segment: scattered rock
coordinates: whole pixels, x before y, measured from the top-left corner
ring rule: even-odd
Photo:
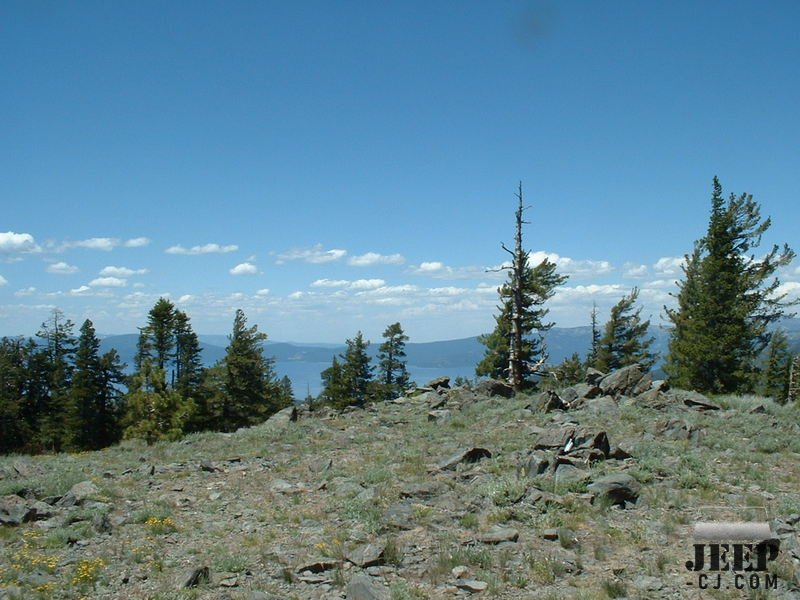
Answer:
[[[428,422],[441,422],[445,421],[449,418],[450,414],[450,410],[432,410],[428,412],[427,417]]]
[[[504,527],[495,525],[486,533],[478,537],[478,541],[485,544],[499,544],[505,542],[516,542],[519,537],[519,532],[516,528]]]
[[[634,395],[633,391],[643,376],[640,364],[633,364],[615,371],[607,375],[600,380],[599,386],[604,394],[613,395]]]
[[[549,390],[538,394],[527,408],[535,412],[550,412],[556,410],[564,410],[568,407],[563,399],[555,391]]]
[[[389,592],[385,587],[377,585],[370,577],[360,574],[356,574],[349,582],[346,588],[346,598],[349,600],[389,600],[390,596]]]
[[[82,504],[91,497],[99,495],[100,491],[98,487],[92,482],[87,480],[73,485],[69,492],[60,499],[56,504],[61,507],[69,507]]]
[[[319,558],[302,564],[295,569],[298,574],[307,573],[321,573],[336,568],[339,564],[339,562],[330,558]]]
[[[544,474],[553,463],[553,457],[546,453],[534,451],[534,452],[530,454],[523,464],[521,468],[523,474],[528,477],[535,477]]]
[[[26,500],[17,495],[8,495],[0,498],[0,524],[7,525],[19,525],[28,520],[31,509]]]
[[[437,465],[440,470],[455,469],[460,464],[473,464],[479,462],[480,460],[492,457],[492,453],[487,449],[478,447],[474,447],[469,449],[463,449],[458,451],[449,457],[443,460]]]
[[[179,583],[179,589],[195,587],[201,584],[210,582],[210,572],[209,567],[205,566],[192,569],[188,575],[184,577],[182,577]]]
[[[606,374],[596,369],[589,367],[586,372],[585,383],[594,386],[598,385],[602,379],[606,376]]]
[[[384,553],[386,546],[386,542],[381,541],[377,542],[362,544],[346,554],[346,559],[357,566],[364,568],[384,563]]]
[[[465,590],[474,593],[479,593],[485,591],[488,587],[488,583],[479,580],[469,579],[457,579],[454,584],[457,588]]]
[[[442,376],[434,379],[429,382],[424,386],[433,390],[438,390],[441,388],[450,389],[450,377],[446,376]]]
[[[720,410],[720,406],[714,403],[701,393],[694,391],[675,390],[670,393],[677,401],[688,407],[703,411]]]
[[[500,380],[489,379],[479,382],[475,388],[475,391],[479,394],[486,395],[490,397],[498,396],[506,398],[510,398],[514,396],[514,390],[512,386]]]
[[[294,405],[285,408],[272,415],[267,421],[268,424],[280,426],[286,426],[290,423],[296,422],[299,417],[298,407]]]
[[[208,460],[202,460],[200,463],[200,471],[215,473],[213,472],[222,472],[222,469],[216,466],[212,461]]]
[[[600,478],[589,485],[588,490],[594,494],[593,500],[599,498],[607,498],[613,504],[625,506],[626,503],[635,503],[639,496],[641,485],[630,475],[623,473],[611,474]]]
[[[561,464],[556,468],[554,477],[557,484],[561,484],[586,480],[591,476],[587,471],[578,468],[570,464]]]

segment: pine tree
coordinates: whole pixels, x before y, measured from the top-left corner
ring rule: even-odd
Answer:
[[[596,363],[599,370],[607,372],[637,363],[641,365],[646,372],[655,364],[656,356],[648,350],[655,338],[646,338],[650,322],[640,320],[641,307],[634,310],[634,305],[638,297],[639,289],[634,287],[631,293],[624,297],[612,308],[610,318],[606,325],[604,334],[598,344],[598,350]]]
[[[591,336],[590,349],[585,362],[587,367],[597,368],[597,363],[599,347],[601,336],[598,323],[597,314],[597,307],[595,302],[593,302],[591,314]]]
[[[586,367],[579,354],[576,352],[569,357],[565,358],[563,362],[556,366],[552,371],[554,378],[559,386],[568,386],[580,383],[585,379],[586,373]]]
[[[161,440],[173,441],[179,439],[183,433],[185,425],[191,418],[194,407],[192,402],[181,398],[176,391],[167,387],[165,382],[166,378],[164,371],[146,360],[142,369],[129,380],[129,392],[126,399],[125,427],[124,438],[142,438],[149,445]]]
[[[48,367],[48,391],[45,405],[38,408],[38,431],[37,435],[40,445],[45,449],[57,452],[60,451],[67,437],[65,426],[65,418],[69,409],[69,393],[73,371],[73,363],[76,341],[73,333],[74,325],[71,320],[65,318],[63,312],[56,308],[52,310],[50,318],[42,324],[37,336],[44,341],[41,353]]]
[[[236,313],[224,361],[225,373],[224,397],[219,426],[222,430],[231,431],[243,426],[248,426],[260,423],[279,410],[290,405],[291,401],[283,392],[274,372],[273,360],[265,357],[263,343],[267,338],[266,334],[259,332],[257,326],[247,327],[247,318],[240,308]]]
[[[0,342],[0,453],[4,454],[23,451],[30,438],[32,433],[23,411],[27,377],[26,366],[27,359],[26,352],[26,346],[22,340],[4,337]]]
[[[669,353],[665,368],[674,386],[692,388],[702,392],[731,393],[752,391],[757,381],[758,369],[757,359],[769,341],[769,326],[782,316],[786,308],[797,303],[785,301],[785,295],[776,294],[780,282],[774,275],[778,268],[788,265],[796,254],[785,244],[781,250],[776,244],[763,258],[757,259],[753,253],[771,224],[770,218],[761,222],[760,208],[750,194],[730,195],[726,203],[723,197],[721,183],[714,177],[710,216],[706,236],[696,243],[695,249],[684,270],[686,278],[680,286],[676,309],[666,309],[666,313],[673,325]]]
[[[521,319],[522,340],[517,353],[522,364],[521,369],[526,377],[536,373],[546,361],[548,356],[544,345],[543,336],[553,325],[544,321],[549,311],[543,304],[555,294],[555,288],[564,283],[568,277],[556,274],[556,265],[546,258],[533,268],[528,263],[528,254],[525,253],[525,267],[522,272]],[[512,315],[514,310],[512,286],[513,275],[509,275],[509,281],[498,290],[502,301],[498,308],[500,312],[495,317],[496,326],[492,333],[480,336],[479,341],[486,346],[485,355],[476,368],[476,375],[502,379],[507,377],[511,359]]]
[[[175,356],[174,387],[183,398],[193,398],[198,394],[202,380],[203,368],[199,338],[192,328],[189,317],[182,311],[176,310],[174,314],[174,324]]]
[[[115,349],[100,357],[99,352],[100,344],[91,321],[87,319],[81,327],[75,359],[75,369],[70,392],[70,409],[67,418],[70,445],[77,449],[96,450],[107,446],[119,440],[119,391],[116,386],[123,380],[122,367]]]
[[[379,381],[385,386],[388,397],[393,398],[400,396],[409,384],[409,376],[404,359],[406,357],[405,344],[409,338],[404,333],[401,324],[397,322],[388,326],[382,335],[385,340],[379,348],[378,356],[379,362]]]
[[[320,394],[320,400],[337,408],[342,408],[350,404],[349,399],[349,389],[345,381],[343,368],[337,357],[334,356],[330,367],[321,372],[321,377],[323,388]]]
[[[360,330],[353,339],[346,340],[347,349],[343,357],[342,373],[344,382],[347,387],[350,404],[363,407],[367,400],[367,393],[369,384],[372,379],[372,371],[371,360],[366,351],[370,343],[364,340]]]
[[[766,356],[761,388],[761,393],[781,404],[786,403],[789,395],[789,384],[791,365],[793,357],[790,351],[789,340],[785,332],[781,328],[772,332],[770,342],[766,350]]]

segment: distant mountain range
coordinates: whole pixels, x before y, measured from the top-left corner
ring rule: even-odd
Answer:
[[[424,343],[406,343],[407,364],[413,380],[421,384],[440,375],[473,378],[475,367],[484,355],[485,348],[476,337]],[[266,355],[274,357],[276,370],[280,376],[288,376],[292,381],[296,397],[303,398],[308,394],[317,395],[321,388],[320,373],[330,365],[333,357],[345,353],[346,345],[289,343],[267,341],[265,345]],[[569,328],[555,327],[547,333],[545,340],[551,364],[557,364],[577,352],[581,357],[585,357],[590,346],[591,330],[589,326]],[[100,343],[103,352],[115,347],[124,362],[131,366],[135,355],[138,334],[105,336]],[[228,339],[225,335],[200,335],[203,361],[209,367],[224,357]],[[800,353],[800,319],[786,319],[781,325],[788,333],[794,352]],[[650,333],[655,339],[652,349],[662,357],[666,355],[669,333],[668,329],[652,328]],[[377,355],[380,339],[370,344],[368,352],[373,358]]]

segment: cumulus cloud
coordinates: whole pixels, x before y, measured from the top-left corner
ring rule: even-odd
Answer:
[[[79,271],[79,268],[62,261],[60,261],[49,265],[46,269],[47,273],[60,274],[73,274]]]
[[[267,296],[270,294],[270,290],[266,288],[256,291],[256,296],[263,297]]]
[[[666,275],[672,275],[680,273],[682,268],[685,263],[685,257],[661,257],[653,266],[654,270],[659,274]]]
[[[348,260],[348,265],[353,266],[371,266],[379,264],[384,264],[399,265],[404,264],[405,258],[400,254],[383,255],[375,252],[368,252],[362,255],[350,257]]]
[[[786,294],[787,300],[800,299],[800,282],[790,281],[792,282],[785,282],[778,286],[775,291],[774,294],[775,297],[779,297],[782,295]]]
[[[545,259],[557,265],[559,272],[569,275],[590,275],[606,274],[614,269],[609,261],[581,260],[561,256],[555,253],[540,251],[536,251],[529,254],[529,265],[536,266],[543,262]]]
[[[192,302],[195,298],[195,296],[191,294],[186,294],[181,296],[177,299],[177,303],[184,304]]]
[[[0,286],[6,285],[8,283],[6,279],[1,275],[0,276]]]
[[[461,288],[452,286],[432,288],[427,291],[433,296],[440,296],[451,297],[465,294],[469,291],[465,288]]]
[[[70,290],[70,294],[75,295],[80,295],[85,294],[91,290],[90,286],[83,285],[78,288],[77,288]]]
[[[254,275],[258,273],[257,267],[253,264],[248,262],[244,262],[237,265],[229,270],[230,274],[235,276],[248,275]]]
[[[33,295],[36,291],[36,288],[31,286],[32,287],[23,288],[15,292],[15,296],[20,297],[24,297]],[[1,276],[0,279],[2,279]]]
[[[311,287],[322,288],[335,288],[355,290],[365,290],[377,288],[384,286],[386,282],[382,279],[376,279],[361,279],[353,281],[345,280],[317,279],[311,285]]]
[[[438,273],[450,269],[447,267],[442,262],[438,261],[425,261],[427,262],[422,262],[419,266],[415,268],[415,271],[422,274],[427,273]]]
[[[215,243],[208,243],[204,245],[198,245],[186,248],[181,245],[175,245],[166,249],[165,252],[169,254],[181,255],[221,254],[234,252],[238,250],[238,245],[222,245]]]
[[[125,247],[134,248],[143,247],[149,245],[151,241],[148,237],[138,237],[134,238],[125,241],[124,245]]]
[[[6,232],[0,232],[0,256],[5,255],[11,256],[13,255],[40,252],[40,247],[36,244],[32,235],[27,233],[18,233],[10,231]]]
[[[141,269],[132,269],[127,267],[105,266],[99,273],[99,275],[104,276],[125,278],[135,275],[143,275],[148,273],[148,269],[143,268]]]
[[[68,242],[64,244],[63,248],[78,248],[104,251],[108,252],[120,245],[120,241],[118,239],[105,237],[98,237],[72,242]]]
[[[640,264],[638,265],[630,263],[626,263],[624,266],[624,276],[631,278],[638,278],[646,276],[648,272],[648,266]]]
[[[89,287],[123,287],[127,286],[127,280],[123,278],[113,277],[101,277],[93,280],[89,282]]]
[[[339,260],[347,255],[347,251],[343,249],[338,249],[324,250],[322,244],[318,244],[310,248],[298,249],[294,249],[278,254],[276,264],[283,264],[289,261],[300,260],[313,264],[321,264]]]

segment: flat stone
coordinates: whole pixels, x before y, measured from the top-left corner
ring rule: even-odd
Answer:
[[[12,494],[0,498],[0,524],[9,525],[18,525],[26,521],[31,510],[28,501],[16,495]]]
[[[349,600],[390,600],[390,594],[386,588],[375,583],[370,577],[360,574],[356,574],[348,583],[346,587],[346,598]]]
[[[484,591],[488,588],[488,584],[483,581],[472,579],[459,579],[454,582],[454,584],[457,588],[465,590],[474,593],[479,593]]]
[[[302,564],[294,570],[298,573],[319,573],[334,569],[339,565],[339,562],[330,558],[318,558]]]
[[[478,537],[479,541],[486,544],[499,544],[505,542],[516,542],[519,537],[519,532],[517,529],[508,527],[494,526],[486,533]]]
[[[210,572],[209,567],[205,566],[191,569],[191,570],[179,580],[179,589],[195,587],[203,583],[208,583],[210,580]]]
[[[487,449],[478,447],[474,447],[469,449],[461,449],[449,457],[443,460],[438,464],[438,468],[443,470],[456,468],[456,466],[462,463],[469,464],[473,464],[478,462],[483,459],[492,457],[492,453]]]
[[[382,541],[377,542],[362,544],[346,554],[346,559],[357,566],[365,568],[383,563],[383,555],[386,547],[386,543]]]
[[[594,498],[605,497],[609,499],[612,503],[624,506],[629,502],[634,503],[638,498],[642,486],[630,475],[623,473],[617,473],[602,477],[592,483],[588,486],[588,490],[594,494]]]
[[[98,487],[92,482],[87,480],[78,483],[72,486],[68,493],[61,498],[56,504],[62,507],[68,507],[82,504],[91,497],[99,495],[100,491]]]

